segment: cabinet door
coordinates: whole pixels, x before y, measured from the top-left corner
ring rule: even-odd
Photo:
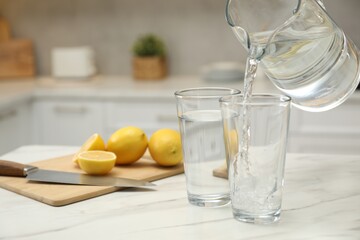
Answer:
[[[148,137],[152,135],[152,133],[161,128],[169,128],[177,130],[178,128],[178,123],[176,109],[175,100],[171,98],[167,99],[149,99],[145,98],[141,99],[126,98],[120,99],[114,102],[110,102],[106,103],[106,125],[107,137],[119,128],[130,125],[139,127],[144,130]]]
[[[20,105],[13,107],[1,110],[0,113],[0,154],[3,154],[23,145],[30,144],[32,139],[31,133],[32,133],[31,121],[30,112],[30,107],[28,103],[25,103]]]
[[[35,113],[34,119],[36,119],[35,126],[37,134],[37,141],[41,144],[72,145],[80,145],[90,136],[94,133],[103,134],[103,108],[101,102],[83,101],[47,100],[38,100],[35,104],[34,115]]]
[[[358,96],[354,96],[338,107],[328,111],[317,113],[306,112],[293,108],[292,110],[289,139],[289,151],[294,152],[308,153],[351,154],[360,154],[360,99]]]

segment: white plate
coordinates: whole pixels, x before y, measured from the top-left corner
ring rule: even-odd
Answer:
[[[202,68],[202,75],[205,80],[214,81],[239,81],[243,80],[244,74],[244,68],[242,64],[235,62],[217,62],[219,63],[214,63],[209,65]]]

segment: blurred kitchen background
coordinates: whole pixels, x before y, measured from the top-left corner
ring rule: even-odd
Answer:
[[[134,41],[139,35],[150,32],[154,33],[162,37],[167,46],[169,53],[170,74],[184,75],[197,74],[201,66],[214,62],[227,61],[245,61],[246,52],[239,44],[225,21],[225,0],[173,0],[169,1],[161,0],[59,0],[0,0],[0,15],[6,18],[10,23],[13,37],[30,39],[34,42],[36,54],[36,66],[38,75],[49,75],[51,71],[51,49],[55,47],[90,46],[95,50],[98,73],[109,75],[126,74],[131,74],[131,47]],[[357,45],[360,45],[360,0],[325,0],[326,7],[331,15]]]
[[[245,64],[246,52],[236,39],[225,20],[225,0],[0,0],[0,16],[8,21],[12,39],[26,39],[33,44],[35,76],[23,78],[0,78],[0,155],[12,150],[22,145],[35,144],[80,146],[90,135],[96,132],[100,133],[105,141],[118,128],[129,125],[133,125],[143,128],[149,135],[161,127],[178,128],[175,103],[173,92],[181,88],[203,86],[217,86],[242,88],[242,80],[237,78],[225,79],[218,70],[216,81],[206,81],[201,74],[203,67],[218,63],[228,63]],[[360,91],[356,91],[346,103],[336,109],[323,113],[307,113],[293,108],[292,113],[289,140],[289,152],[304,152],[360,154]],[[145,81],[137,80],[132,77],[132,45],[139,36],[148,33],[156,34],[164,41],[167,50],[168,74],[164,80]],[[93,51],[80,51],[84,60],[93,53],[96,75],[83,79],[59,79],[54,77],[52,52],[56,48],[76,47],[87,46]],[[360,47],[360,0],[324,0],[329,13],[355,43]],[[259,72],[255,85],[256,92],[271,92],[275,87]],[[61,58],[60,65],[64,63],[62,72],[74,67],[69,58]],[[5,62],[11,54],[8,50],[7,54],[0,54],[0,61]],[[228,71],[238,77],[239,72],[225,64]]]

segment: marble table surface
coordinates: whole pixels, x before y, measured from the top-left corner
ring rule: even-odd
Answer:
[[[124,190],[76,203],[61,207],[53,207],[0,188],[0,239],[53,239],[170,239],[175,240],[180,239],[195,240],[204,239],[226,239],[293,240],[307,239],[318,240],[360,240],[360,156],[338,155],[288,154],[286,166],[282,216],[280,222],[269,225],[256,225],[239,222],[233,219],[230,205],[218,208],[201,208],[190,205],[187,201],[184,174],[154,182],[158,185],[154,191],[134,189]],[[4,159],[27,163],[73,153],[78,148],[65,146],[25,146],[0,157]]]

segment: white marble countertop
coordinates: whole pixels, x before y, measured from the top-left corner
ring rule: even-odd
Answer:
[[[157,181],[156,191],[147,191],[131,189],[120,191],[62,207],[52,207],[0,188],[0,239],[119,239],[180,239],[195,240],[204,239],[213,240],[224,239],[255,239],[298,240],[302,239],[321,240],[360,240],[360,156],[330,155],[288,154],[286,164],[285,183],[282,218],[279,222],[271,225],[255,225],[238,222],[233,219],[230,206],[210,209],[196,207],[189,204],[186,197],[185,179],[184,174]],[[78,148],[72,147],[50,146],[24,146],[0,158],[27,163],[68,154],[75,152]]]

